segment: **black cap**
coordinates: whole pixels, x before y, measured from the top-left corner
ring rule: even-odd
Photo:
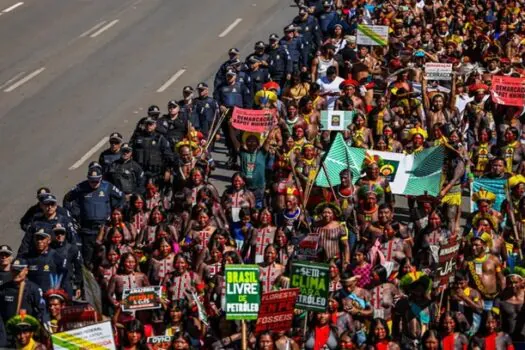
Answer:
[[[197,85],[197,89],[201,90],[209,88],[208,87],[208,85],[206,83],[202,82]]]
[[[178,101],[172,100],[170,100],[167,105],[168,107],[168,109],[173,108],[175,108],[179,106],[180,105],[176,102]]]
[[[156,116],[160,115],[160,109],[159,107],[155,105],[151,105],[148,109],[148,115],[152,116]]]
[[[40,203],[45,204],[56,204],[57,202],[56,196],[55,196],[51,194],[45,194],[47,195],[42,195],[39,199]]]
[[[12,264],[11,266],[12,270],[16,271],[20,271],[28,267],[28,262],[24,259],[16,259]]]
[[[193,87],[189,86],[186,86],[183,88],[183,92],[186,93],[190,93],[194,92],[194,91]]]
[[[332,6],[332,1],[330,0],[326,0],[324,1],[323,2],[323,7],[327,7]]]
[[[36,195],[38,200],[40,196],[45,195],[51,193],[50,189],[47,187],[41,187],[37,190]]]
[[[144,123],[147,124],[155,124],[156,122],[156,120],[150,116],[149,116],[145,118]]]
[[[237,72],[232,69],[230,69],[226,72],[226,76],[230,75],[231,76],[236,76],[237,74]]]
[[[47,237],[51,237],[51,234],[43,229],[42,227],[41,229],[40,229],[33,234],[36,236]]]
[[[101,179],[102,177],[102,172],[100,168],[96,167],[93,167],[89,169],[87,176],[88,180],[93,181],[97,181]]]
[[[0,245],[0,253],[8,254],[9,255],[13,255],[13,251],[10,246],[6,245]]]
[[[58,223],[54,225],[52,230],[54,231],[52,232],[63,231],[61,232],[66,232],[66,229],[62,224]]]
[[[291,32],[296,30],[296,27],[292,24],[289,25],[284,28],[284,32]]]
[[[253,56],[252,56],[248,59],[248,63],[251,64],[255,64],[260,62],[260,61],[257,57]]]
[[[262,41],[257,41],[259,42],[256,42],[254,47],[256,48],[254,49],[259,49],[263,48],[262,49],[266,48],[266,44]]]
[[[132,149],[131,145],[128,144],[130,143],[124,143],[123,145],[122,143],[121,149],[123,152],[126,151],[132,151]]]
[[[280,38],[279,37],[277,34],[274,33],[269,36],[269,41],[279,41]]]
[[[123,140],[123,136],[120,133],[116,132],[113,132],[109,137],[109,141],[118,141],[120,144]]]
[[[231,48],[228,52],[228,54],[232,55],[233,54],[237,55],[241,52],[236,48]]]
[[[91,161],[88,166],[88,170],[89,169],[95,168],[102,169],[102,166],[96,161]]]
[[[299,9],[299,13],[300,15],[304,15],[304,14],[308,13],[308,8],[305,6],[301,6]]]

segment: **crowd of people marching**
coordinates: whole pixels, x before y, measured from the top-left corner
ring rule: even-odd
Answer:
[[[525,233],[525,159],[524,106],[496,102],[491,86],[494,77],[525,78],[524,0],[481,1],[477,0],[305,0],[297,2],[298,13],[290,24],[256,43],[253,52],[242,60],[238,49],[230,49],[210,88],[206,83],[184,87],[182,99],[169,101],[166,114],[153,105],[128,140],[116,131],[110,135],[109,146],[87,169],[87,179],[67,193],[61,202],[48,187],[37,189],[37,202],[19,221],[24,234],[18,252],[6,245],[0,246],[0,338],[2,345],[24,349],[51,349],[50,335],[66,330],[64,308],[83,305],[100,319],[111,320],[116,344],[121,349],[146,349],[149,336],[167,336],[172,349],[365,349],[525,349],[525,270],[522,259]],[[297,308],[289,331],[255,333],[254,322],[246,322],[246,344],[242,341],[241,322],[226,318],[224,269],[227,264],[258,264],[261,293],[290,288],[290,265],[297,259],[329,264],[329,301],[325,311],[311,312]],[[326,154],[339,133],[350,147],[416,155],[429,147],[440,146],[446,153],[439,195],[408,196],[405,214],[398,204],[406,199],[392,192],[387,178],[380,170],[381,157],[366,154],[359,177],[349,170],[341,170],[338,181],[326,189],[314,184]],[[123,294],[127,288],[162,286],[161,309],[124,311]],[[270,127],[260,134],[236,129],[231,121],[235,107],[268,111],[274,117]],[[353,111],[353,120],[344,131],[329,131],[321,123],[322,110]],[[360,45],[358,25],[388,26],[388,41],[371,45]],[[506,179],[506,199],[495,208],[496,194],[486,189],[470,190],[470,183],[478,179]],[[437,255],[455,242],[449,279],[443,285],[435,275],[443,269]],[[426,63],[451,63],[452,74],[434,81],[425,70]],[[223,194],[214,185],[214,170],[219,167],[236,170]],[[215,162],[211,156],[219,141],[228,147],[228,163]],[[475,211],[465,215],[461,206],[470,200],[477,205]],[[309,242],[310,255],[304,253],[302,242]]]

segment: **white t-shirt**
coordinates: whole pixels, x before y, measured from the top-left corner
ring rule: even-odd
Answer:
[[[320,85],[321,89],[321,93],[330,92],[340,92],[339,85],[345,80],[340,77],[337,76],[331,83],[326,76],[317,80],[317,83]],[[328,110],[333,110],[335,106],[335,102],[337,101],[338,97],[339,96],[326,96],[327,106]]]

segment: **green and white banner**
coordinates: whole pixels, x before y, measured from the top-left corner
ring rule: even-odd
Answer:
[[[104,322],[68,331],[52,334],[51,338],[54,350],[79,350],[83,349],[104,350],[115,350],[116,348],[113,335],[112,326],[110,321]]]
[[[357,31],[357,44],[360,45],[383,46],[387,46],[388,41],[389,26],[372,25],[362,24],[358,24]]]
[[[325,311],[328,305],[329,284],[330,280],[329,275],[329,265],[321,263],[312,263],[304,261],[293,261],[291,268],[291,277],[290,288],[297,288],[301,289],[297,298],[296,307],[301,309],[313,311]]]
[[[259,310],[260,298],[259,269],[258,265],[235,265],[229,264],[225,266],[226,290],[226,318],[229,320],[253,320],[257,319]]]
[[[378,155],[382,160],[380,167],[380,173],[389,179],[392,194],[411,195],[416,196],[426,194],[436,197],[439,193],[442,171],[445,155],[444,148],[440,146],[426,149],[416,154],[405,154],[379,151],[350,147],[345,143],[343,136],[339,133],[325,157],[324,162],[328,174],[321,170],[315,182],[316,186],[325,187],[340,185],[339,174],[343,169],[350,169],[355,184],[363,174],[363,162],[367,154],[372,155]]]

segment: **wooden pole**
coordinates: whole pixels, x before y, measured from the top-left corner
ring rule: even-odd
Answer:
[[[242,320],[241,322],[242,340],[242,350],[247,350],[248,348],[247,329],[245,320]]]

